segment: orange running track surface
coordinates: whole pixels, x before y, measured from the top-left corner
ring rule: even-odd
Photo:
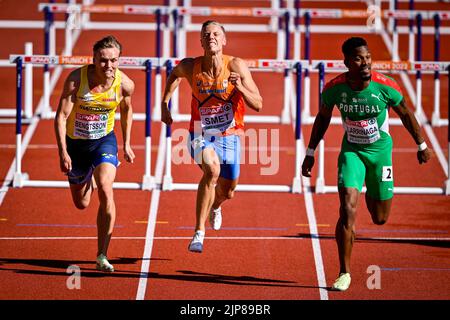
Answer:
[[[352,286],[345,292],[331,292],[329,288],[338,274],[339,268],[334,229],[338,217],[339,203],[337,194],[254,192],[237,192],[235,198],[223,205],[224,220],[222,231],[207,230],[204,253],[192,254],[187,249],[195,224],[195,191],[161,191],[115,190],[117,213],[116,224],[108,255],[117,270],[112,274],[103,274],[95,270],[97,195],[87,210],[78,211],[72,203],[69,190],[61,188],[14,188],[8,185],[8,174],[15,157],[15,124],[0,124],[0,175],[2,184],[0,210],[0,300],[175,300],[182,304],[197,301],[213,303],[231,300],[254,300],[259,303],[281,301],[344,300],[449,300],[450,296],[450,217],[450,197],[441,195],[396,195],[388,224],[381,226],[373,225],[362,194],[358,209],[357,236],[352,255]],[[292,125],[248,123],[246,129],[273,134],[268,142],[278,148],[270,153],[247,144],[240,180],[241,184],[292,184],[295,165],[295,139]],[[436,156],[427,165],[419,165],[415,159],[416,146],[406,130],[400,126],[390,126],[394,142],[395,186],[442,187],[447,177]],[[25,124],[22,131],[34,130],[23,158],[22,169],[34,180],[62,180],[53,128],[53,120],[40,119],[35,129]],[[108,34],[113,34],[123,43],[123,56],[155,56],[155,31],[83,30],[73,50],[73,55],[89,55],[94,41]],[[276,35],[272,33],[253,33],[228,31],[225,53],[245,58],[276,58]],[[283,73],[252,72],[264,100],[262,115],[280,115],[282,105]],[[134,121],[132,143],[137,157],[134,164],[127,164],[119,147],[120,162],[116,182],[141,182],[144,171],[144,122]],[[35,54],[43,54],[43,30],[2,28],[0,34],[6,44],[0,48],[0,59],[8,59],[10,54],[23,52],[25,41],[33,41]],[[312,33],[311,59],[342,59],[340,45],[350,34]],[[326,135],[325,182],[335,186],[337,171],[336,164],[343,130],[339,125],[331,125]],[[43,14],[36,11],[39,1],[28,1],[20,13],[12,1],[1,1],[0,19],[40,20]],[[0,77],[4,92],[0,108],[13,108],[15,103],[15,72],[13,68],[0,68]],[[138,70],[124,70],[137,84],[132,106],[135,112],[145,112],[145,74]],[[173,164],[172,171],[174,182],[198,183],[202,172],[193,164]],[[369,42],[374,60],[390,60],[389,52],[381,35],[361,33]],[[433,77],[425,74],[423,84],[423,105],[426,116],[431,119],[433,100]],[[154,174],[158,155],[165,151],[159,146],[161,123],[152,122],[152,174]],[[92,14],[92,21],[154,21],[150,17]],[[447,125],[430,129],[446,157],[448,153]],[[187,56],[202,55],[198,32],[189,32],[187,39]],[[34,68],[34,109],[42,96],[42,68]],[[441,117],[447,118],[448,88],[446,76],[441,76]],[[184,81],[180,88],[180,110],[189,114],[190,90]],[[216,6],[268,6],[265,1],[218,1]],[[80,267],[80,289],[68,289],[71,274],[66,271],[72,266]],[[317,74],[311,74],[311,113],[317,114]],[[64,79],[70,70],[64,70],[51,96],[53,110],[57,106]],[[424,60],[432,60],[432,34],[424,36]],[[381,276],[380,288],[370,288],[371,268],[378,268]],[[255,18],[222,18],[225,23],[255,23]],[[407,60],[407,35],[400,36],[400,56]],[[336,7],[336,2],[308,2],[303,7]],[[404,91],[409,107],[414,106],[400,75],[393,75]],[[64,32],[58,28],[56,49],[59,54],[63,48]],[[303,144],[308,142],[312,125],[304,125],[302,131]],[[183,122],[172,125],[173,132],[185,132],[189,124]],[[450,61],[449,46],[441,45],[441,60]],[[350,4],[343,2],[341,8],[366,9],[365,3]],[[450,10],[449,4],[433,4],[433,10]],[[338,19],[312,21],[318,24],[338,24]],[[211,5],[209,1],[192,1],[194,6]],[[114,1],[118,3],[148,4],[146,1]],[[116,132],[121,146],[120,123],[116,123]],[[443,44],[448,43],[450,35],[441,35]],[[173,140],[173,146],[182,145],[183,140]],[[250,161],[250,152],[257,157],[256,163]],[[316,167],[310,182],[315,185]],[[431,136],[423,131],[429,145]],[[263,175],[268,169],[276,174]],[[348,19],[341,24],[356,23]],[[96,1],[98,5],[112,2]],[[251,109],[246,114],[257,115]],[[327,74],[326,81],[335,75]]]

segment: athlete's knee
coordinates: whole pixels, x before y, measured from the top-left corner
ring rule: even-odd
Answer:
[[[388,214],[385,213],[387,212],[380,212],[382,213],[376,212],[378,213],[374,214],[371,215],[373,223],[377,225],[383,225],[387,222],[388,218]]]
[[[103,202],[114,199],[113,198],[113,183],[111,182],[104,181],[100,181],[97,183],[97,187],[99,199],[102,203]]]
[[[220,165],[211,164],[209,165],[203,165],[203,170],[204,176],[207,181],[211,183],[216,183],[219,177],[220,173]]]
[[[356,219],[356,215],[357,211],[355,206],[349,203],[343,203],[345,204],[341,204],[340,211],[340,223],[346,227],[346,228],[350,229],[354,226]]]
[[[90,201],[90,199],[82,198],[80,199],[73,199],[74,204],[77,209],[82,210],[86,209],[89,205]]]
[[[391,200],[379,201],[381,200],[374,200],[369,197],[366,197],[367,205],[367,207],[370,213],[373,223],[377,225],[382,225],[386,223],[388,219],[390,212],[391,204]]]
[[[226,199],[229,200],[233,198],[234,196],[234,189],[232,189],[230,188],[225,194]]]

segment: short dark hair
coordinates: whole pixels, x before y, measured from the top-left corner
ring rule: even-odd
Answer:
[[[218,26],[222,29],[222,30],[225,35],[225,29],[218,21],[214,20],[209,20],[205,21],[202,25],[201,32],[202,34],[203,32],[208,25],[213,24],[217,25]]]
[[[360,37],[351,37],[344,42],[342,46],[342,51],[345,57],[351,55],[354,49],[362,46],[366,46],[367,48],[367,44],[366,40]]]
[[[114,36],[110,35],[109,35],[96,42],[93,47],[94,56],[96,52],[102,49],[108,48],[112,48],[116,47],[120,52],[121,55],[122,51],[122,46],[120,43]]]

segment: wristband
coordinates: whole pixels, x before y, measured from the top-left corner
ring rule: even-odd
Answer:
[[[423,150],[427,149],[427,145],[425,141],[423,142],[422,143],[418,145],[418,150],[421,151],[425,151]]]
[[[307,148],[305,153],[307,157],[308,156],[314,157],[314,154],[315,150],[311,148]]]

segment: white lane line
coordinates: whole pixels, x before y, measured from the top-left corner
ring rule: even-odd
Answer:
[[[450,237],[361,237],[355,241],[422,241],[426,242],[429,241],[443,242],[450,241]],[[34,236],[26,237],[19,236],[15,237],[0,237],[0,240],[6,241],[13,240],[18,240],[22,241],[27,240],[97,240],[97,236]],[[286,240],[306,240],[310,238],[310,236],[305,237],[275,236],[271,237],[263,236],[264,237],[252,236],[243,237],[241,236],[226,236],[216,237],[205,237],[205,239],[212,240]],[[153,240],[190,240],[192,236],[161,236],[159,237],[154,237]],[[113,235],[112,240],[145,240],[148,238],[137,236],[121,236],[114,237]],[[332,236],[327,236],[324,240],[334,240],[334,235]],[[318,238],[324,237],[326,236],[318,236]]]
[[[147,284],[148,274],[150,266],[150,261],[153,245],[157,214],[159,203],[160,193],[160,189],[154,189],[152,192],[148,221],[145,239],[145,243],[142,263],[140,277],[136,296],[136,300],[144,300]],[[162,124],[160,133],[159,146],[155,171],[155,178],[157,183],[162,181],[165,158],[166,140],[166,125]]]
[[[328,300],[328,292],[326,288],[327,286],[324,267],[320,244],[320,239],[318,231],[313,202],[310,186],[310,179],[302,176],[303,190],[307,215],[309,224],[309,232],[311,236],[311,239],[315,264],[319,290],[321,300]],[[304,149],[303,143],[301,148]]]
[[[280,236],[268,237],[254,237],[250,236],[246,237],[238,236],[235,237],[231,236],[224,236],[220,237],[205,237],[205,239],[212,240],[302,240],[309,239],[309,237],[284,237]],[[96,240],[98,237],[80,236],[81,237],[74,236],[66,237],[56,236],[51,237],[0,237],[0,240]],[[152,240],[188,240],[192,239],[192,236],[168,236],[164,237],[153,237]],[[147,240],[147,237],[131,236],[129,237],[112,237],[112,240]]]
[[[328,293],[326,287],[327,287],[323,260],[321,252],[320,241],[315,214],[312,196],[310,189],[310,179],[302,176],[303,191],[307,216],[313,251],[314,260],[319,290],[320,298],[322,300],[328,300]],[[301,139],[301,145],[302,153],[304,156],[305,150],[304,141],[305,140]],[[296,101],[294,94],[294,89],[291,92],[291,101]],[[292,119],[295,119],[295,114],[292,114]],[[293,121],[293,126],[295,131],[295,121]],[[303,131],[301,131],[301,137],[303,137]],[[291,107],[291,111],[296,109]]]

